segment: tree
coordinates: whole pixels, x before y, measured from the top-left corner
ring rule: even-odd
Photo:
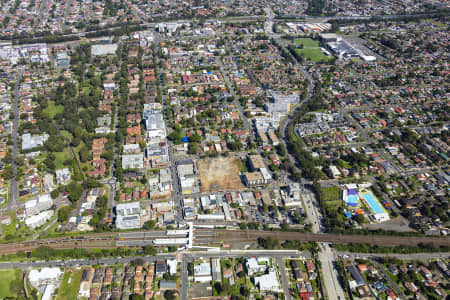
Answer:
[[[241,142],[239,141],[234,141],[236,142],[230,141],[228,142],[227,143],[227,148],[231,150],[232,151],[239,151],[241,150],[243,146]]]
[[[192,263],[188,263],[187,268],[188,270],[188,274],[189,276],[193,276],[194,274],[194,264]]]
[[[222,286],[220,282],[215,282],[214,284],[214,288],[219,295],[224,291]]]
[[[104,208],[106,207],[108,202],[108,197],[107,199],[106,195],[104,195],[102,196],[98,198],[97,197],[96,203],[96,207],[99,208]]]
[[[143,250],[144,250],[144,254],[147,255],[153,256],[157,254],[157,250],[152,246],[149,245],[145,246]]]
[[[137,294],[133,294],[131,298],[133,300],[145,300],[145,297],[143,295]]]
[[[165,299],[170,300],[174,300],[176,299],[175,292],[172,290],[167,290],[166,292],[165,290],[164,297]]]
[[[176,127],[175,130],[168,135],[168,138],[174,142],[176,144],[180,144],[182,141],[182,137],[183,139],[184,134],[181,129],[182,128]]]
[[[259,237],[258,242],[264,249],[268,249],[270,250],[279,248],[280,245],[278,240],[275,239],[271,237],[269,237],[265,239],[264,238],[260,238]]]
[[[364,222],[364,216],[359,214],[355,216],[355,220],[360,224],[363,224]]]
[[[66,222],[69,218],[71,211],[72,213],[72,208],[68,206],[64,206],[60,208],[58,212],[58,221],[64,223],[62,222]]]
[[[49,194],[51,195],[52,199],[56,199],[59,195],[59,191],[56,189],[54,190]]]
[[[2,177],[6,180],[10,180],[13,176],[13,172],[12,167],[11,165],[6,165],[3,171]]]
[[[139,258],[136,259],[132,261],[132,265],[137,266],[141,266],[145,264],[143,263],[145,263],[143,259]]]
[[[49,171],[54,172],[56,168],[56,166],[55,162],[56,158],[55,154],[51,153],[49,153],[44,161],[45,166],[46,166]]]
[[[198,144],[195,142],[191,142],[193,143],[189,143],[188,148],[188,154],[196,154],[198,151]]]
[[[86,183],[88,187],[88,188],[92,189],[97,188],[103,186],[103,185],[94,178],[93,177],[89,177],[86,181]]]
[[[192,134],[189,138],[189,141],[193,143],[197,143],[201,142],[201,138],[202,140],[201,136],[200,136],[196,134]]]
[[[72,182],[66,187],[66,191],[70,193],[69,196],[69,200],[70,198],[71,202],[75,202],[79,200],[80,199],[83,192],[83,188],[81,185],[74,182]]]
[[[79,153],[80,161],[83,162],[83,163],[88,161],[90,153],[89,149],[87,147],[83,147],[80,151]]]
[[[245,296],[243,297],[248,297],[250,296],[250,292],[248,288],[244,286],[241,286],[240,291],[241,295]]]
[[[282,231],[287,231],[289,229],[289,225],[286,223],[282,223],[280,226]]]
[[[154,220],[150,220],[144,223],[144,228],[147,230],[152,230],[156,224],[156,221]]]

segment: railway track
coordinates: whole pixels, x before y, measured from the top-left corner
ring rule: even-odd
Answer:
[[[227,243],[251,241],[256,241],[260,238],[264,238],[271,237],[280,241],[289,240],[295,240],[303,242],[321,242],[341,244],[358,243],[362,243],[371,245],[392,246],[418,246],[422,243],[431,244],[435,246],[445,246],[450,247],[450,238],[444,237],[416,237],[394,236],[368,235],[354,235],[322,234],[291,232],[269,231],[237,230],[226,230],[196,229],[194,244],[199,245],[221,241]],[[138,232],[118,233],[106,233],[92,234],[68,237],[54,238],[5,244],[0,244],[0,254],[11,254],[20,251],[28,252],[41,246],[46,246],[57,249],[88,248],[139,247],[152,244],[152,240],[163,238],[179,238],[184,236],[172,236],[168,237],[164,235],[164,231],[142,231]]]
[[[136,232],[106,233],[91,234],[67,237],[45,239],[4,244],[0,244],[0,254],[11,254],[20,251],[29,252],[41,246],[47,246],[56,249],[85,248],[103,248],[126,247],[139,247],[147,245],[151,245],[153,240],[164,238],[177,238],[186,237],[181,234],[167,236],[164,231],[140,231]],[[211,230],[200,229],[196,230],[201,238],[215,238],[215,232]]]
[[[450,247],[450,238],[446,237],[416,237],[371,235],[351,235],[329,234],[319,234],[309,233],[269,231],[235,230],[216,230],[217,238],[222,240],[228,243],[232,242],[255,241],[259,238],[264,238],[271,237],[280,241],[289,240],[295,240],[303,242],[309,242],[313,241],[317,242],[334,243],[340,244],[361,243],[373,245],[388,246],[417,246],[420,244],[432,244],[435,246],[445,246]]]

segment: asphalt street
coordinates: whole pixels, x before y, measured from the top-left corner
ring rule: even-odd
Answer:
[[[335,260],[334,254],[328,244],[325,243],[320,245],[319,259],[321,263],[324,286],[327,292],[328,298],[330,300],[334,300],[345,299],[345,294],[343,289],[339,282],[338,277],[337,271],[335,268]]]
[[[15,161],[17,156],[19,152],[18,141],[18,134],[20,115],[20,85],[23,73],[23,70],[20,66],[15,82],[13,95],[14,95],[13,111],[14,115],[12,135],[11,135],[13,143],[12,148],[12,160],[11,164],[13,173],[13,176],[10,181],[10,198],[7,210],[17,209],[18,193],[18,187],[16,178],[17,174],[17,165]]]
[[[282,286],[285,297],[285,299],[289,299],[288,300],[292,299],[289,288],[289,280],[287,276],[287,272],[285,267],[284,265],[283,258],[277,257],[276,260],[277,263],[280,280],[281,286]]]

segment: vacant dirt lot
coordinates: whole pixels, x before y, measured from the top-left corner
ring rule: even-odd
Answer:
[[[240,162],[239,158],[228,157],[230,158],[218,157],[220,158],[203,159],[198,162],[198,167],[200,175],[201,187],[201,192],[230,191],[242,190],[244,186],[240,178],[239,171]]]

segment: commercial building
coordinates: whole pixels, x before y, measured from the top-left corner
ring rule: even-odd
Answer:
[[[56,187],[56,186],[54,182],[54,178],[52,174],[48,173],[44,175],[43,180],[43,189],[45,192],[49,192],[53,191]]]
[[[272,180],[272,176],[266,168],[262,168],[258,171],[252,172],[246,172],[243,174],[243,178],[245,185],[250,186],[255,186],[259,185],[268,184]]]
[[[116,227],[119,229],[128,229],[139,228],[141,227],[140,214],[140,202],[131,202],[133,203],[119,204],[116,207],[116,216],[117,214],[116,223]]]
[[[33,228],[31,229],[37,228],[43,225],[53,216],[54,212],[51,210],[47,211],[44,211],[36,215],[33,215],[25,219],[25,225],[28,227]]]
[[[176,282],[172,280],[160,280],[159,283],[159,289],[162,290],[167,290],[176,289]]]
[[[22,135],[22,150],[29,150],[38,147],[43,146],[49,137],[49,135],[45,133],[41,135],[31,135],[30,133],[26,133]]]
[[[267,269],[268,258],[262,257],[253,258],[255,257],[247,259],[245,265],[249,276],[251,276],[255,273],[258,273],[265,272]]]
[[[211,259],[212,271],[212,280],[216,281],[214,282],[221,281],[221,270],[220,259],[218,258],[213,258]]]
[[[178,261],[175,259],[171,259],[173,260],[168,259],[167,261],[167,265],[169,270],[169,274],[171,275],[175,275],[177,271],[177,267]]]
[[[179,177],[181,177],[194,174],[194,162],[190,159],[186,159],[184,160],[179,160],[177,163],[177,169]]]
[[[348,270],[351,276],[356,284],[356,286],[361,286],[365,284],[365,282],[362,276],[358,270],[354,265],[352,265],[348,267]]]
[[[41,300],[51,300],[53,298],[53,294],[55,290],[55,286],[52,284],[50,284],[45,286],[43,296],[42,294]]]
[[[68,55],[66,51],[61,51],[57,53],[56,58],[56,62],[58,67],[65,67],[69,66],[70,61],[70,57]]]
[[[42,211],[50,209],[53,204],[53,200],[50,195],[51,194],[41,194],[43,195],[39,195],[38,200],[39,210]]]
[[[55,284],[59,279],[63,273],[58,267],[51,268],[47,267],[45,267],[39,270],[34,269],[29,272],[28,278],[30,282],[33,287],[37,288],[44,285]]]
[[[249,159],[248,159],[251,170],[254,171],[258,170],[262,168],[265,168],[265,165],[264,160],[261,155],[255,154],[257,155],[249,155]]]
[[[53,204],[53,201],[49,194],[43,194],[38,197],[38,199],[34,199],[30,200],[25,203],[25,211],[27,216],[32,216],[38,214],[42,211],[50,209]]]
[[[212,280],[211,269],[211,264],[207,262],[194,266],[194,281],[197,282],[208,282]]]
[[[260,172],[256,171],[257,172],[245,172],[243,176],[244,182],[246,186],[253,186],[260,185],[264,184],[264,180],[262,175]]]
[[[291,109],[291,106],[299,102],[299,95],[295,93],[290,94],[286,94],[279,92],[272,91],[270,94],[270,97],[272,101],[268,102],[266,102],[265,107],[266,111],[270,113],[271,114],[280,113],[284,115],[285,114]]]
[[[94,270],[93,268],[89,268],[84,270],[83,271],[79,290],[78,295],[79,298],[89,298],[90,294],[91,282],[94,274]]]
[[[276,291],[280,291],[280,287],[277,276],[274,270],[272,270],[267,274],[266,274],[256,277],[254,277],[254,282],[256,287],[257,286],[261,292],[264,291],[269,291],[273,292]]]
[[[141,153],[137,153],[139,154],[131,154],[123,155],[122,158],[122,168],[125,169],[142,169],[143,167],[143,163],[144,155]]]

